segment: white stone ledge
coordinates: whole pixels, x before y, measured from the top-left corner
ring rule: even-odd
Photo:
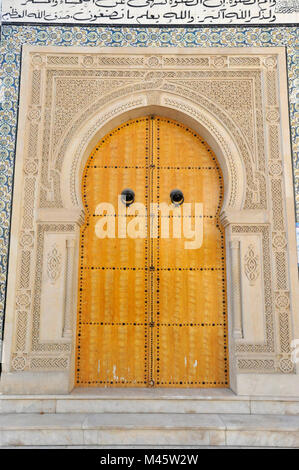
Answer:
[[[251,414],[266,414],[289,415],[299,415],[299,400],[295,401],[275,400],[264,401],[263,399],[258,401],[254,400],[251,403]]]
[[[34,395],[43,397],[41,394],[45,391],[47,395],[44,395],[44,397],[52,393],[59,394],[65,394],[70,390],[69,377],[69,371],[47,371],[37,372],[23,371],[21,372],[10,372],[2,373],[1,378],[1,392],[10,396],[17,395],[23,396],[24,388],[29,395]]]
[[[294,399],[298,398],[299,384],[299,374],[238,374],[236,376],[236,393],[241,396],[262,396],[291,397]]]
[[[261,416],[226,414],[204,414],[198,415],[170,414],[110,414],[47,414],[43,415],[31,414],[10,414],[0,415],[0,447],[37,446],[126,446],[151,445],[168,446],[172,445],[187,446],[215,446],[274,447],[299,447],[299,416],[273,416],[265,415]]]
[[[0,413],[106,413],[152,413],[227,414],[254,414],[299,415],[299,398],[286,397],[258,396],[249,397],[236,395],[229,389],[201,390],[186,390],[184,394],[179,390],[174,389],[165,391],[160,390],[124,389],[120,390],[88,389],[77,389],[69,395],[49,395],[45,396],[31,395],[0,395]]]
[[[81,400],[57,400],[56,413],[63,413],[68,412],[74,413],[78,412],[91,413],[125,413],[129,412],[134,413],[211,413],[250,413],[250,405],[248,401],[218,400],[154,400],[147,399],[143,400]]]

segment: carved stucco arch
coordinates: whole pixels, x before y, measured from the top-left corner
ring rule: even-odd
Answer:
[[[65,184],[60,184],[62,208],[83,209],[81,198],[81,183],[83,169],[91,150],[101,138],[114,128],[127,120],[150,114],[158,114],[173,118],[190,127],[200,134],[212,148],[216,155],[224,176],[225,196],[222,210],[240,211],[243,207],[246,195],[246,165],[230,130],[220,120],[216,118],[218,105],[214,104],[214,113],[210,112],[204,107],[175,93],[171,93],[158,90],[145,91],[141,93],[128,94],[125,89],[123,95],[108,105],[98,106],[98,110],[92,115],[90,109],[84,110],[77,120],[78,125],[71,126],[72,135],[67,134],[61,144],[52,166],[57,170],[61,168],[60,179]]]
[[[74,370],[78,245],[83,212],[81,197],[82,170],[94,145],[110,130],[129,119],[150,113],[163,115],[177,120],[198,132],[215,152],[224,175],[225,197],[221,217],[226,233],[227,254],[230,386],[239,394],[297,395],[299,372],[291,361],[291,339],[299,336],[297,288],[298,282],[295,253],[294,215],[288,120],[285,50],[280,48],[230,48],[150,49],[45,47],[24,46],[23,50],[19,121],[15,171],[9,271],[8,281],[1,390],[7,393],[68,393],[73,388]],[[54,258],[56,270],[48,271]]]

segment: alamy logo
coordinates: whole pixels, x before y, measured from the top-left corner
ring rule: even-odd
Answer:
[[[184,245],[185,249],[197,249],[201,247],[203,242],[203,203],[197,203],[172,204],[162,203],[151,203],[148,209],[143,203],[135,202],[128,204],[124,203],[123,195],[119,195],[117,213],[112,203],[103,202],[97,205],[95,211],[95,215],[100,217],[95,224],[95,233],[98,238],[145,238],[149,235],[152,238],[166,238],[185,239]]]

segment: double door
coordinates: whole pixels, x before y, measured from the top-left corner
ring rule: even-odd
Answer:
[[[76,366],[76,385],[102,387],[228,387],[227,319],[226,302],[225,247],[224,233],[219,217],[223,196],[223,179],[215,155],[203,139],[192,130],[177,122],[163,117],[147,116],[129,121],[110,132],[95,146],[85,166],[82,184],[82,196],[86,214],[85,222],[81,229],[80,242]]]

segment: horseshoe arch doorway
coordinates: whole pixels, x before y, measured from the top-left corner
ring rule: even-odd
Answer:
[[[80,242],[75,382],[77,387],[155,387],[196,388],[228,387],[228,357],[225,246],[224,230],[219,219],[224,192],[222,173],[214,153],[204,140],[190,128],[174,120],[156,116],[147,116],[131,120],[117,127],[98,142],[89,156],[83,173],[82,196],[85,212],[85,222],[81,228]],[[202,223],[202,242],[199,248],[186,249],[187,239],[184,235],[184,220],[188,220],[193,228],[198,217]],[[145,208],[145,212],[130,213],[130,201]],[[132,201],[119,197],[126,188],[133,191]],[[163,202],[175,209],[165,215],[159,209]],[[111,231],[109,236],[99,234],[99,227]],[[105,202],[110,209],[100,212],[98,206]],[[163,236],[162,228],[169,224],[169,236]],[[195,213],[195,203],[201,204],[202,212]],[[134,227],[138,233],[137,237],[128,236]],[[176,194],[177,202],[173,199],[173,190],[180,190]],[[153,213],[152,204],[158,204],[158,210]],[[174,231],[181,226],[180,238]],[[191,210],[183,212],[188,203]]]

